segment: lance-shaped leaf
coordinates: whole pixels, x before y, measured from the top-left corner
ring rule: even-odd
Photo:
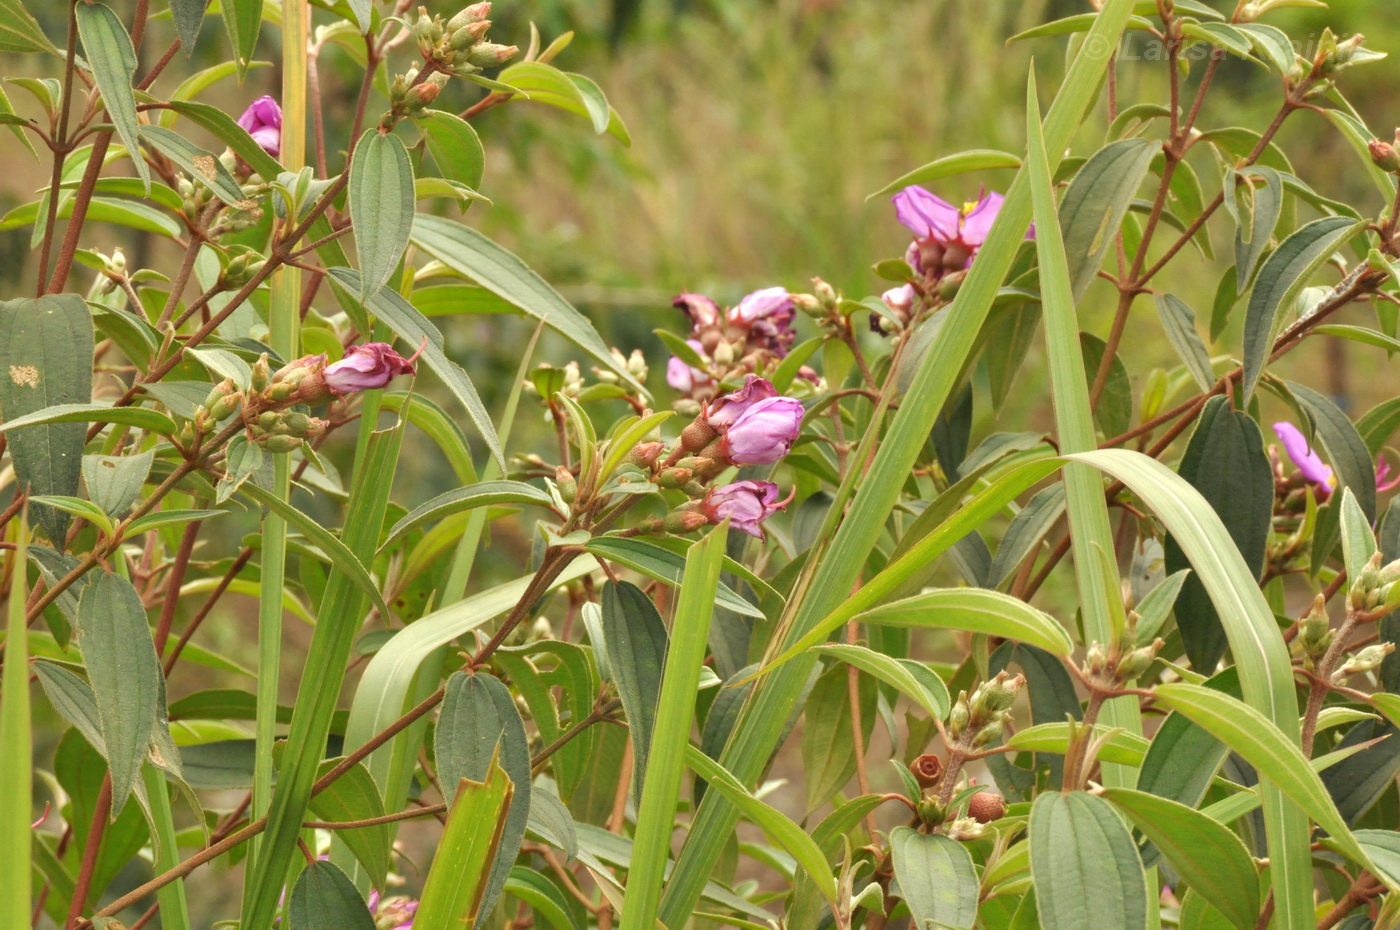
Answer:
[[[857,615],[855,622],[916,628],[951,629],[987,634],[1030,644],[1060,656],[1067,656],[1073,648],[1069,637],[1054,618],[1014,597],[987,589],[956,588],[930,591],[881,606]]]
[[[415,213],[414,174],[406,149],[396,135],[371,128],[362,136],[355,150],[350,169],[349,204],[360,268],[359,300],[364,303],[389,280],[407,247]]]
[[[1215,377],[1209,354],[1196,328],[1194,311],[1185,302],[1171,294],[1162,294],[1155,297],[1160,319],[1169,340],[1190,374],[1202,391],[1209,391],[1215,383]]]
[[[168,128],[156,125],[140,126],[141,138],[148,144],[170,159],[191,178],[205,185],[224,203],[237,208],[246,208],[254,204],[246,196],[228,169],[211,153],[190,142]]]
[[[615,358],[590,321],[520,259],[474,229],[440,217],[418,215],[413,222],[412,241],[430,255],[555,330],[619,375],[624,382],[637,390],[644,390],[622,363]]]
[[[1259,914],[1260,902],[1257,871],[1247,849],[1235,833],[1206,815],[1174,801],[1126,788],[1109,788],[1102,795],[1127,816],[1162,853],[1191,888],[1202,895],[1241,930],[1253,930]]]
[[[654,727],[650,735],[649,751],[643,756],[638,754],[639,733],[633,732],[635,765],[647,764],[645,783],[637,782],[639,793],[637,823],[633,844],[634,866],[629,875],[624,908],[621,913],[621,930],[648,930],[655,926],[655,915],[660,900],[685,761],[679,749],[689,745],[700,673],[703,665],[727,531],[722,526],[691,547],[686,559],[687,572],[679,593],[674,620],[676,634],[668,648]],[[615,589],[613,610],[604,609],[605,625],[610,612],[616,617],[618,593]],[[617,628],[610,625],[605,639],[611,644]],[[636,596],[621,594],[631,602]]]
[[[1080,300],[1094,279],[1128,209],[1131,205],[1154,157],[1160,150],[1160,141],[1136,138],[1110,143],[1096,153],[1079,169],[1059,205],[1059,219],[1069,263],[1070,281],[1075,302]]]
[[[514,785],[505,771],[493,758],[482,781],[462,779],[453,792],[454,799],[442,837],[438,844],[414,920],[414,924],[429,928],[466,927],[476,925],[489,910],[484,904],[493,863],[500,861],[502,840],[510,810]]]
[[[140,136],[132,80],[137,64],[137,56],[130,37],[121,21],[109,7],[101,3],[82,3],[74,7],[79,35],[96,84],[101,94],[104,106],[148,192],[150,188],[149,168],[141,157],[139,148]]]
[[[21,53],[46,52],[60,57],[63,53],[53,45],[34,18],[28,11],[21,0],[0,0],[0,51]]]
[[[1319,392],[1299,383],[1288,381],[1284,385],[1311,421],[1316,435],[1334,469],[1339,485],[1353,493],[1367,521],[1375,521],[1377,514],[1375,468],[1374,460],[1355,426],[1337,404]]]
[[[834,643],[813,647],[813,651],[820,655],[837,659],[853,666],[888,684],[912,700],[933,718],[942,720],[950,708],[950,698],[946,686],[936,673],[923,664],[913,660],[896,658],[859,645]]]
[[[1274,497],[1273,473],[1258,425],[1246,414],[1232,409],[1227,397],[1212,398],[1204,408],[1179,467],[1179,475],[1200,492],[1225,527],[1255,578],[1262,571],[1272,520]],[[1226,650],[1227,640],[1219,615],[1198,574],[1188,576],[1176,601],[1177,624],[1194,669],[1212,670]],[[1173,573],[1189,566],[1188,558],[1174,538],[1168,537],[1165,547],[1166,570]]]
[[[979,884],[972,858],[964,845],[944,835],[920,833],[906,826],[898,826],[890,833],[890,847],[895,877],[898,881],[899,891],[910,911],[915,927],[954,930],[971,930],[977,921]]]
[[[526,504],[544,507],[552,507],[553,499],[542,490],[523,482],[499,480],[481,482],[441,494],[415,508],[394,525],[380,548],[381,552],[387,551],[407,533],[425,523],[480,507],[507,504]]]
[[[249,67],[256,48],[261,22],[263,4],[262,0],[224,0],[222,6],[224,22],[233,48],[233,55],[241,79]]]
[[[119,813],[132,789],[153,734],[163,696],[164,678],[140,596],[127,580],[114,574],[103,573],[87,586],[78,604],[78,630],[102,728],[112,779],[113,813]]]
[[[192,55],[200,33],[208,0],[170,0],[170,8],[182,49],[187,59]]]
[[[338,930],[375,930],[375,921],[364,900],[349,878],[335,865],[327,861],[317,861],[309,864],[298,877],[289,899],[287,919],[289,930],[324,930],[329,927]]]
[[[34,495],[76,495],[78,488],[86,429],[80,422],[55,423],[43,417],[45,408],[87,404],[92,396],[93,321],[84,301],[76,295],[56,295],[34,299],[19,299],[0,303],[0,411],[9,440],[9,449],[18,483]],[[67,514],[53,507],[35,506],[34,515],[55,549],[62,551],[70,520]]]
[[[962,152],[941,158],[908,172],[867,197],[867,201],[888,194],[894,193],[912,185],[920,185],[940,178],[969,172],[993,169],[1015,169],[1020,167],[1022,161],[1015,155],[997,150],[977,149]]]
[[[1226,174],[1224,184],[1226,192],[1225,203],[1235,217],[1237,224],[1235,246],[1237,291],[1242,294],[1251,281],[1256,265],[1267,248],[1281,214],[1283,205],[1283,185],[1279,171],[1266,166],[1256,165],[1237,172],[1232,170]],[[1249,202],[1247,216],[1237,208],[1238,191],[1244,191]],[[1248,180],[1255,175],[1264,180],[1264,185],[1256,190]],[[1237,180],[1244,181],[1237,190],[1235,186]]]
[[[10,891],[0,897],[0,916],[6,926],[27,927],[30,921],[32,802],[34,780],[29,762],[33,757],[29,687],[28,634],[26,627],[26,576],[28,532],[27,520],[21,519],[18,525],[15,548],[12,557],[21,570],[13,572],[7,607],[5,661],[0,671],[0,750],[10,762],[0,767],[0,844],[8,851],[0,860],[0,881]]]
[[[672,587],[679,587],[683,581],[684,561],[680,555],[647,540],[616,537],[596,537],[585,544],[588,550],[608,560],[625,566]],[[717,605],[749,617],[762,618],[764,614],[727,585],[720,584],[716,598]],[[726,571],[733,571],[742,567],[732,563],[726,563]],[[749,578],[750,583],[759,588],[757,579]]]
[[[1331,216],[1312,221],[1289,236],[1269,257],[1261,268],[1249,301],[1244,333],[1242,396],[1241,405],[1247,406],[1267,363],[1278,327],[1280,310],[1289,306],[1310,277],[1355,229],[1356,223],[1347,217]]]
[[[1037,797],[1032,807],[1029,823],[1031,869],[1040,920],[1046,930],[1081,930],[1089,926],[1106,930],[1145,930],[1148,926],[1147,879],[1129,829],[1107,801],[1081,791],[1065,793],[1045,793]]]
[[[627,582],[609,583],[604,586],[602,605],[602,621],[607,664],[621,700],[631,734],[633,747],[633,790],[635,798],[641,798],[655,723],[669,637],[661,616],[650,599],[637,587]]]
[[[496,678],[483,672],[472,674],[457,672],[449,680],[434,740],[435,753],[448,803],[455,803],[459,783],[465,785],[489,780],[491,770],[499,765],[515,786],[496,846],[497,854],[479,897],[481,914],[488,912],[502,889],[522,843],[531,804],[531,764],[529,744],[520,715],[510,691]]]

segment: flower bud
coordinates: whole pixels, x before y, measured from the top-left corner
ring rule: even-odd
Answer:
[[[830,284],[819,278],[813,278],[813,284],[814,294],[817,299],[825,308],[830,309],[835,308],[839,300],[839,296],[835,290]]]
[[[714,347],[711,353],[711,357],[716,364],[723,367],[727,367],[733,364],[735,357],[735,351],[733,346],[728,340],[720,340]]]
[[[1332,640],[1333,636],[1326,608],[1326,600],[1320,593],[1315,599],[1309,612],[1299,623],[1298,642],[1303,653],[1314,662],[1324,655]]]
[[[671,467],[663,470],[657,475],[657,483],[660,487],[671,489],[680,488],[687,484],[693,477],[692,469],[677,467]]]
[[[1385,657],[1395,651],[1395,644],[1390,642],[1383,642],[1368,646],[1357,653],[1338,669],[1334,676],[1334,680],[1339,680],[1349,675],[1373,670],[1381,664]]]
[[[812,294],[792,294],[791,299],[794,307],[800,312],[814,319],[820,319],[826,317],[826,311],[819,300]]]
[[[464,51],[470,48],[483,38],[492,24],[488,19],[466,25],[452,33],[448,41],[449,47],[455,51]]]
[[[1370,603],[1380,583],[1381,553],[1375,553],[1367,562],[1364,569],[1358,573],[1358,577],[1354,580],[1349,592],[1349,604],[1353,610],[1364,610],[1374,605]]]
[[[941,761],[936,754],[922,754],[910,764],[909,768],[920,787],[927,789],[940,783],[943,769]]]
[[[981,838],[985,832],[982,824],[970,817],[956,819],[947,827],[947,835],[956,841],[973,840]]]
[[[1115,678],[1120,681],[1131,681],[1141,676],[1150,667],[1158,652],[1163,647],[1164,641],[1160,638],[1156,638],[1151,644],[1131,650],[1119,662],[1115,670]]]
[[[232,378],[228,378],[214,386],[202,405],[207,408],[211,408],[229,396],[238,393],[236,385]]]
[[[708,423],[703,417],[698,417],[683,430],[680,437],[682,449],[692,452],[697,452],[705,448],[719,435],[717,430]]]
[[[216,421],[222,420],[231,415],[239,409],[243,400],[242,392],[235,392],[222,397],[212,404],[207,404],[207,410],[210,417]]]
[[[946,730],[949,737],[956,740],[966,728],[971,718],[968,702],[967,691],[961,691],[956,702],[950,712],[946,722]]]
[[[251,387],[254,392],[262,393],[268,387],[271,377],[270,367],[267,354],[263,353],[258,360],[252,367]]]
[[[446,29],[450,32],[455,32],[475,23],[485,21],[490,13],[492,4],[488,2],[480,2],[471,5],[460,11],[449,19],[446,24]]]
[[[968,804],[968,815],[979,824],[986,824],[1002,818],[1006,812],[1006,804],[1003,796],[993,792],[979,792],[970,798]]]
[[[946,820],[947,814],[946,809],[937,803],[936,799],[926,798],[916,803],[916,811],[921,823],[932,826],[941,824]]]
[[[468,63],[479,68],[486,68],[499,66],[508,61],[518,53],[518,48],[513,45],[503,45],[487,42],[482,42],[472,47],[467,57]]]
[[[659,441],[641,442],[632,449],[624,459],[624,463],[647,469],[652,467],[665,449],[665,444]]]
[[[1025,682],[1024,675],[1011,676],[1007,671],[1001,671],[993,679],[978,686],[970,701],[970,710],[975,719],[984,720],[989,719],[1009,709],[1012,705],[1019,690]]]
[[[1391,173],[1395,173],[1400,170],[1400,154],[1393,145],[1374,139],[1367,144],[1373,163],[1384,171]]]
[[[572,504],[576,499],[578,487],[576,478],[570,471],[562,466],[557,466],[555,474],[555,483],[562,499],[568,504]]]
[[[280,429],[284,433],[304,438],[312,438],[323,434],[327,426],[326,421],[297,411],[291,411],[283,414]]]
[[[266,450],[273,453],[287,453],[303,445],[303,440],[299,437],[280,434],[275,434],[259,438],[255,441]]]
[[[701,511],[694,509],[687,509],[683,507],[668,514],[663,521],[663,527],[666,532],[681,535],[692,532],[710,523],[708,517]]]

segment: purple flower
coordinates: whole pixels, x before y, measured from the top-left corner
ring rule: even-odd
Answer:
[[[672,356],[668,361],[666,378],[669,385],[677,391],[688,394],[697,388],[707,386],[713,383],[713,378],[707,373],[690,365],[678,357]],[[687,344],[703,357],[703,346],[696,339],[687,340]]]
[[[282,122],[282,111],[276,100],[269,96],[262,96],[254,101],[237,120],[238,125],[246,130],[258,144],[262,148],[270,155],[277,157],[280,153],[280,142]]]
[[[801,403],[795,399],[783,397],[772,397],[757,402],[742,413],[724,432],[720,448],[730,462],[737,465],[758,465],[775,463],[788,454],[799,434],[804,411]]]
[[[1390,477],[1391,467],[1383,455],[1378,456],[1376,470],[1377,492],[1386,493],[1400,487],[1400,472],[1394,478]]]
[[[415,913],[420,903],[404,896],[395,896],[382,898],[377,890],[372,890],[368,899],[368,908],[375,920],[376,930],[411,930]]]
[[[1320,497],[1326,497],[1337,486],[1333,471],[1310,446],[1305,436],[1293,424],[1284,421],[1273,424],[1273,429],[1282,443],[1287,454],[1297,468],[1304,480],[1316,486]]]
[[[686,292],[676,297],[673,301],[673,306],[685,312],[691,321],[693,330],[697,331],[718,325],[721,320],[721,313],[719,308],[711,298],[702,295]]]
[[[327,388],[338,395],[383,387],[397,375],[414,373],[413,361],[417,358],[405,359],[386,343],[368,343],[350,347],[341,360],[326,367],[324,377]]]
[[[1004,203],[1004,197],[996,192],[985,193],[976,201],[963,204],[961,208],[953,206],[922,187],[909,185],[892,197],[898,220],[915,234],[916,240],[906,253],[906,259],[916,271],[937,278],[948,272],[967,269],[984,242]],[[1027,238],[1034,238],[1034,226],[1027,232]]]
[[[797,311],[790,295],[783,287],[771,287],[754,292],[744,297],[737,306],[729,310],[727,318],[730,324],[747,328],[750,343],[755,347],[765,348],[780,358],[786,356],[796,337],[792,325]]]
[[[713,428],[722,429],[731,425],[746,411],[760,401],[779,396],[771,382],[750,373],[741,389],[721,397],[706,407],[705,420]]]
[[[778,501],[779,487],[771,482],[745,480],[710,490],[701,503],[702,510],[710,522],[717,524],[729,517],[731,526],[759,539],[765,538],[760,525],[773,513],[784,508],[787,501]]]

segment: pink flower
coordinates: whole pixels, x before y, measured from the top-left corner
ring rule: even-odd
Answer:
[[[334,394],[341,395],[365,390],[381,388],[398,375],[414,373],[413,362],[418,356],[405,360],[387,343],[367,343],[350,347],[341,360],[326,367],[324,377],[326,385]]]
[[[367,901],[368,908],[375,920],[376,930],[411,930],[415,913],[420,903],[404,896],[397,896],[381,898],[379,890],[372,890]]]
[[[728,312],[727,319],[731,324],[748,328],[750,344],[767,349],[778,357],[785,357],[795,339],[795,332],[791,326],[797,312],[791,296],[785,288],[775,286],[750,293]]]
[[[1383,455],[1378,456],[1376,470],[1377,492],[1386,493],[1400,487],[1400,472],[1394,478],[1390,478],[1391,467]]]
[[[985,193],[976,201],[955,207],[920,186],[908,186],[892,197],[898,220],[915,234],[916,240],[905,255],[906,259],[916,271],[938,278],[945,273],[968,268],[984,242],[1004,203],[1004,197],[996,192]],[[1027,233],[1027,238],[1035,238],[1033,225]]]
[[[779,487],[771,482],[745,480],[710,490],[701,503],[701,509],[711,523],[717,524],[729,517],[731,526],[759,539],[765,538],[760,525],[773,513],[784,508],[788,500],[778,501]]]
[[[1324,498],[1336,488],[1336,481],[1333,471],[1310,446],[1305,436],[1293,424],[1284,421],[1273,424],[1273,428],[1280,440],[1287,454],[1297,468],[1303,479],[1317,487],[1319,497]]]
[[[666,378],[669,385],[677,391],[688,394],[692,392],[698,387],[704,387],[713,384],[713,378],[707,373],[691,366],[680,358],[673,355],[668,361]],[[703,347],[699,341],[690,338],[686,343],[703,357]]]
[[[906,317],[913,305],[916,298],[916,294],[911,284],[905,284],[899,287],[889,289],[881,295],[881,299],[897,316]]]
[[[676,297],[673,301],[673,306],[685,312],[690,319],[694,331],[714,327],[721,321],[721,314],[719,308],[711,298],[702,295],[686,292]]]
[[[731,425],[746,411],[760,401],[779,396],[770,381],[751,374],[746,377],[744,387],[739,390],[723,396],[706,406],[705,419],[710,426],[716,429],[722,429]]]
[[[787,455],[799,434],[804,411],[801,403],[795,399],[783,397],[773,397],[758,402],[743,413],[725,430],[721,443],[721,450],[733,465],[755,465],[775,463]]]
[[[237,124],[248,132],[261,148],[271,155],[277,157],[280,153],[280,142],[282,122],[282,111],[276,100],[269,96],[262,96],[254,101],[237,120]]]

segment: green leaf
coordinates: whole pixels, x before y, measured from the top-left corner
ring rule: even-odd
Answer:
[[[149,472],[154,459],[154,449],[144,453],[122,456],[88,455],[82,457],[82,474],[90,500],[109,516],[119,518],[129,511],[139,494]]]
[[[499,83],[523,92],[530,100],[562,109],[590,120],[596,133],[609,132],[626,145],[630,145],[630,138],[619,117],[610,107],[596,83],[581,75],[566,73],[544,62],[528,61],[509,66],[498,75]]]
[[[384,618],[393,616],[368,570],[347,545],[318,522],[261,486],[248,482],[238,488],[241,493],[266,507],[302,533],[325,553],[332,566],[342,573],[367,596]]]
[[[266,152],[229,114],[212,105],[193,101],[171,99],[167,104],[169,109],[203,127],[227,145],[267,183],[276,182],[282,172],[281,164]],[[262,0],[236,0],[241,4],[259,6]],[[233,0],[224,7],[226,22],[233,8]],[[313,228],[311,236],[317,235]]]
[[[1115,354],[1110,364],[1105,386],[1098,405],[1093,412],[1092,422],[1097,424],[1106,436],[1117,436],[1127,431],[1131,426],[1133,414],[1133,384],[1121,355]],[[1083,367],[1087,384],[1092,381],[1107,350],[1105,341],[1092,333],[1082,332],[1078,339],[1083,356]],[[1086,385],[1085,400],[1088,395]]]
[[[473,189],[479,188],[484,174],[485,155],[483,146],[476,132],[469,123],[452,113],[430,109],[415,118],[415,124],[422,132],[427,147],[444,178],[462,183]]]
[[[208,0],[169,0],[170,9],[182,49],[188,59],[194,52],[201,30]],[[231,62],[228,67],[233,67]]]
[[[855,745],[857,728],[863,746],[869,742],[875,719],[876,691],[870,678],[857,678],[859,713],[852,705],[850,693],[850,670],[835,664],[817,678],[803,705],[804,723],[800,741],[802,770],[806,797],[806,810],[810,813],[830,801],[856,774],[857,749]]]
[[[614,358],[591,322],[517,257],[472,228],[440,217],[420,215],[414,219],[412,241],[431,256],[517,307],[526,314],[544,322],[620,376],[624,383],[646,394],[623,363]]]
[[[1284,75],[1288,74],[1294,65],[1296,54],[1291,38],[1281,30],[1276,27],[1263,24],[1249,23],[1237,26],[1236,30],[1244,34],[1259,54],[1271,62],[1275,70]]]
[[[375,922],[363,898],[350,880],[338,867],[327,861],[316,861],[307,865],[298,877],[289,899],[287,917],[289,930],[324,930],[331,927],[341,930],[374,930]]]
[[[1220,520],[1255,578],[1263,571],[1266,547],[1271,529],[1274,500],[1273,469],[1265,453],[1259,427],[1248,415],[1231,409],[1228,398],[1216,397],[1207,402],[1179,467],[1179,475],[1200,492]],[[1177,624],[1187,653],[1195,669],[1206,673],[1214,667],[1226,650],[1227,642],[1220,618],[1198,575],[1187,579],[1176,601]],[[1165,569],[1172,573],[1187,567],[1188,559],[1175,539],[1169,536],[1165,545]]]
[[[487,780],[491,769],[499,765],[515,786],[496,846],[497,853],[479,900],[481,913],[488,913],[505,882],[522,842],[531,804],[530,748],[520,714],[508,689],[498,679],[484,672],[469,674],[457,671],[448,681],[442,710],[434,736],[434,749],[448,803],[454,803],[461,786]]]
[[[1038,550],[1044,538],[1064,514],[1065,505],[1063,484],[1055,484],[1038,492],[1019,512],[1008,527],[996,551],[988,576],[989,584],[999,588],[1033,551]]]
[[[993,590],[973,588],[957,588],[928,591],[860,613],[853,620],[860,623],[929,629],[952,629],[997,636],[1036,646],[1058,656],[1068,656],[1073,648],[1070,638],[1054,618],[1016,598]]]
[[[1400,351],[1400,340],[1371,329],[1364,327],[1345,324],[1324,324],[1313,327],[1310,331],[1313,335],[1334,336],[1385,349],[1389,352]]]
[[[933,718],[941,720],[946,716],[950,707],[950,698],[946,687],[937,675],[925,666],[912,660],[894,658],[863,646],[848,644],[825,644],[811,649],[819,655],[837,659],[855,667],[890,685],[916,703]]]
[[[1266,166],[1257,165],[1227,173],[1224,183],[1226,207],[1235,208],[1238,192],[1236,181],[1244,181],[1239,187],[1246,191],[1249,203],[1248,230],[1247,236],[1245,217],[1237,215],[1237,228],[1235,246],[1238,292],[1243,293],[1253,279],[1255,267],[1269,245],[1283,208],[1283,184],[1280,172]],[[1256,189],[1249,180],[1254,175],[1265,181],[1263,187]]]
[[[171,160],[192,179],[204,184],[224,203],[237,208],[245,208],[252,204],[230,172],[213,154],[195,145],[169,129],[158,125],[140,126],[141,139]]]
[[[1244,363],[1242,406],[1247,406],[1267,363],[1278,327],[1280,308],[1288,307],[1311,276],[1356,229],[1356,223],[1348,218],[1333,216],[1314,220],[1299,229],[1282,242],[1263,264],[1250,297],[1245,324],[1243,357]]]
[[[1400,887],[1400,833],[1390,830],[1369,829],[1356,831],[1354,836],[1378,871],[1374,873],[1392,888]]]
[[[1215,376],[1209,353],[1196,328],[1194,311],[1185,302],[1171,294],[1159,294],[1154,296],[1160,318],[1168,338],[1189,373],[1203,392],[1211,390],[1215,382]]]
[[[920,185],[940,178],[969,172],[996,169],[1016,169],[1021,167],[1021,159],[1012,154],[995,150],[977,149],[962,152],[941,158],[913,170],[891,182],[866,198],[867,202],[882,195],[894,193],[912,185]]]
[[[633,739],[634,767],[645,767],[645,780],[635,780],[638,792],[637,825],[633,841],[633,868],[629,874],[620,930],[651,930],[655,925],[685,763],[680,747],[688,747],[695,714],[695,702],[719,580],[727,528],[721,525],[692,546],[687,554],[685,575],[676,604],[674,620],[675,636],[668,647],[655,634],[665,632],[652,606],[636,588],[611,583],[605,588],[603,618],[609,663],[620,695],[626,695],[639,671],[628,666],[654,656],[658,645],[664,654],[664,667],[653,725],[643,731],[636,728],[624,697]],[[637,622],[653,628],[633,638],[628,627]],[[639,696],[649,706],[648,692],[642,691]],[[660,672],[660,662],[651,671]],[[647,752],[640,751],[645,740]]]
[[[874,429],[856,452],[857,460],[870,462],[868,469],[851,471],[837,494],[823,532],[824,548],[809,555],[802,597],[793,605],[779,649],[790,646],[848,601],[861,597],[852,595],[939,414],[957,386],[1006,275],[1018,255],[1032,217],[1028,176],[1023,170],[1012,183],[996,221],[929,348],[913,369],[911,381],[878,444]],[[723,756],[724,766],[744,785],[758,782],[818,659],[804,656],[785,665],[759,684],[738,719]],[[665,893],[659,918],[667,927],[679,927],[690,914],[732,834],[737,815],[725,796],[710,792],[697,813]],[[1109,56],[1079,52],[1072,61],[1046,120],[1047,150],[1056,164],[1100,86]],[[1102,49],[1115,48],[1130,13],[1132,0],[1107,0],[1086,41]],[[948,546],[966,533],[947,539]],[[929,548],[945,544],[936,539]]]
[[[58,422],[44,417],[57,406],[86,404],[91,399],[93,338],[91,316],[84,301],[75,295],[58,295],[33,299],[18,299],[0,303],[0,413],[4,419],[0,431],[9,432],[9,448],[18,484],[34,494],[71,496],[77,494],[86,430],[79,424],[48,425]],[[70,520],[63,512],[40,505],[33,514],[55,548],[62,552]]]
[[[233,57],[238,66],[240,81],[249,67],[256,48],[261,21],[263,4],[262,0],[222,0],[222,8],[224,21],[233,49]]]
[[[1093,281],[1154,158],[1161,150],[1161,142],[1144,139],[1128,139],[1110,143],[1096,153],[1079,169],[1060,203],[1058,213],[1066,252],[1069,257],[1069,271],[1074,300],[1078,302]]]
[[[130,37],[121,21],[109,7],[101,3],[84,3],[74,7],[78,31],[88,63],[107,112],[130,156],[136,170],[149,192],[150,182],[149,169],[139,153],[140,136],[132,81],[137,64],[137,56]]]
[[[416,348],[423,344],[422,358],[463,406],[496,460],[504,463],[495,429],[475,387],[466,372],[446,355],[442,334],[433,324],[395,291],[383,286],[365,304],[366,308],[400,337]],[[345,268],[333,268],[328,272],[331,279],[351,293],[360,293],[360,278],[358,273]]]
[[[963,844],[940,834],[922,834],[906,826],[898,826],[890,833],[890,849],[895,877],[899,884],[899,892],[909,909],[915,928],[947,928],[951,930],[971,930],[977,921],[979,884],[971,855]]]
[[[444,493],[418,506],[393,525],[380,549],[380,553],[389,551],[395,543],[412,530],[426,523],[483,506],[493,506],[512,503],[550,508],[554,502],[547,493],[531,485],[516,481],[500,480],[481,482]]]
[[[1148,926],[1148,895],[1144,871],[1130,831],[1110,805],[1101,798],[1079,791],[1060,794],[1047,792],[1037,797],[1032,807],[1029,822],[1031,870],[1040,919],[1045,930],[1080,930],[1090,926],[1107,930],[1145,930]]]
[[[99,714],[112,780],[113,815],[118,814],[133,789],[149,744],[158,725],[157,710],[164,702],[164,678],[140,596],[126,579],[104,572],[90,582],[79,601],[77,626]]]
[[[834,904],[836,899],[835,881],[820,849],[812,838],[800,826],[777,810],[765,804],[750,793],[734,775],[690,744],[685,749],[687,765],[708,783],[715,793],[724,797],[796,860],[813,880],[828,904]]]
[[[1356,427],[1336,403],[1320,392],[1296,382],[1286,381],[1284,385],[1309,419],[1319,441],[1334,469],[1339,486],[1352,491],[1368,522],[1376,520],[1377,515],[1375,465],[1369,450]]]
[[[175,422],[168,416],[158,411],[140,407],[114,407],[107,404],[63,403],[43,407],[25,415],[6,420],[0,427],[0,433],[32,426],[56,423],[100,422],[134,427],[163,435],[170,435],[178,431]],[[85,430],[78,429],[77,434],[85,435]]]
[[[21,0],[0,0],[0,51],[23,53],[38,52],[47,52],[61,58],[63,54],[46,36],[36,20],[28,11]]]
[[[461,780],[454,792],[455,799],[425,883],[414,922],[427,928],[463,927],[475,924],[490,911],[482,906],[487,888],[487,874],[493,871],[492,863],[500,860],[499,851],[511,804],[512,781],[493,758],[482,781]]]
[[[594,554],[630,568],[673,587],[680,587],[685,567],[682,557],[654,543],[644,540],[614,537],[596,537],[585,543],[585,548]],[[718,605],[746,616],[760,618],[765,615],[727,585],[721,584],[716,599]]]
[[[555,930],[582,930],[573,915],[571,903],[558,886],[543,874],[524,867],[517,866],[512,869],[504,888],[505,893],[513,896],[531,906],[539,916]]]
[[[1098,13],[1082,13],[1049,22],[1014,35],[1005,41],[1008,45],[1013,42],[1037,38],[1086,32],[1099,25]],[[1128,27],[1140,30],[1152,30],[1152,23],[1143,17],[1134,15],[1128,19]]]
[[[31,819],[33,815],[33,772],[29,762],[34,756],[30,702],[28,633],[26,627],[26,607],[27,587],[24,568],[27,563],[28,525],[22,517],[15,532],[14,564],[22,569],[13,573],[7,605],[5,660],[0,672],[0,751],[11,763],[0,766],[0,844],[8,851],[0,860],[0,887],[10,888],[9,892],[0,896],[0,923],[14,927],[30,926],[31,919]]]
[[[1369,560],[1379,551],[1375,535],[1368,520],[1362,510],[1350,488],[1344,488],[1342,493],[1340,517],[1344,557],[1348,578],[1353,579],[1360,578]]]
[[[1367,864],[1365,856],[1337,810],[1320,778],[1296,744],[1255,708],[1226,694],[1201,686],[1177,682],[1159,685],[1156,692],[1159,701],[1184,715],[1223,742],[1253,766],[1262,777],[1276,786],[1332,836],[1338,847],[1350,858],[1363,865]]]
[[[1171,800],[1124,788],[1108,788],[1102,795],[1124,813],[1163,854],[1189,886],[1204,897],[1242,930],[1253,930],[1259,915],[1260,903],[1257,872],[1250,854],[1242,842],[1231,830],[1196,810]]]
[[[414,175],[407,151],[397,136],[372,128],[364,133],[355,149],[351,165],[348,198],[360,268],[359,300],[364,303],[388,281],[404,254],[413,225],[415,212]]]
[[[320,820],[332,823],[342,823],[381,818],[385,812],[380,794],[371,775],[361,762],[350,768],[310,801],[309,810]],[[390,865],[391,829],[389,824],[383,823],[349,829],[336,829],[335,837],[346,844],[366,871],[373,886],[383,889]],[[324,776],[344,759],[335,758],[322,761],[318,777]]]
[[[1298,739],[1299,728],[1291,659],[1274,616],[1253,575],[1228,533],[1205,500],[1180,477],[1146,455],[1124,450],[1104,450],[1068,456],[1102,469],[1122,482],[1156,513],[1190,561],[1195,575],[1204,585],[1220,617],[1236,663],[1245,700],[1291,740]],[[1279,787],[1267,781],[1260,787],[1276,898],[1282,926],[1302,926],[1305,919],[1312,920],[1312,876],[1307,821],[1301,810],[1289,803]]]
[[[632,779],[634,798],[641,799],[656,719],[669,640],[668,633],[660,615],[651,601],[639,588],[627,582],[609,583],[603,588],[602,617],[605,652],[613,683],[621,700],[632,737],[634,762]]]
[[[1253,46],[1248,36],[1233,26],[1223,23],[1200,23],[1187,21],[1182,27],[1183,34],[1226,50],[1240,57],[1248,58],[1252,56]]]

